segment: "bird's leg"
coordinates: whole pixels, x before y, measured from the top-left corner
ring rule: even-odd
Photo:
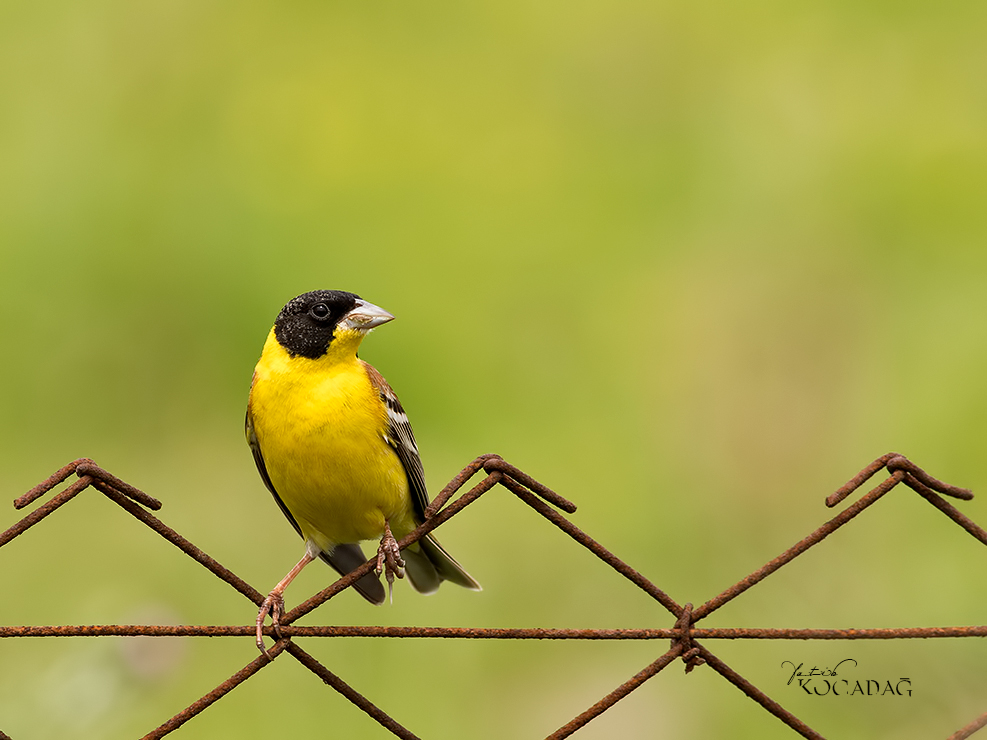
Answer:
[[[395,575],[399,578],[404,578],[404,571],[405,563],[400,554],[400,548],[389,527],[389,523],[385,519],[384,532],[378,550],[375,572],[379,575],[384,571],[388,586],[389,598],[393,604],[392,589]]]
[[[270,614],[274,631],[278,638],[282,637],[280,630],[280,619],[284,612],[283,592],[294,578],[298,575],[307,564],[314,560],[318,553],[312,553],[311,548],[307,548],[304,556],[275,587],[261,604],[256,621],[256,644],[260,651],[270,658],[263,641],[263,627],[266,616]]]

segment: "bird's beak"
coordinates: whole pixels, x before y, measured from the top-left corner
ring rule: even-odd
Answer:
[[[394,319],[393,315],[381,308],[359,298],[355,307],[342,317],[339,325],[341,328],[364,332],[381,325]]]

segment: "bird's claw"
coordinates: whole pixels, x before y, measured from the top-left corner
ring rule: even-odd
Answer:
[[[405,562],[401,556],[399,546],[390,529],[389,524],[385,522],[385,530],[378,549],[376,566],[375,571],[378,576],[383,572],[388,584],[389,595],[391,595],[395,576],[404,579]]]
[[[280,627],[280,621],[281,617],[284,613],[284,603],[282,595],[274,590],[265,598],[260,607],[256,621],[256,643],[259,650],[267,657],[271,657],[266,648],[263,641],[263,629],[266,616],[270,614],[272,621],[273,630],[278,639],[282,638]]]

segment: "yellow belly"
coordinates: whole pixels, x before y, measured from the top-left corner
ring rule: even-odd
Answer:
[[[382,537],[386,519],[398,537],[414,527],[407,477],[398,456],[382,436],[387,427],[386,412],[369,381],[362,363],[353,356],[351,361],[291,357],[270,339],[256,371],[249,404],[253,425],[271,482],[302,530],[302,535],[326,552],[335,545]]]

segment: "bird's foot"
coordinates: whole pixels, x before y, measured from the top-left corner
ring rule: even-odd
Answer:
[[[389,524],[385,520],[385,529],[378,550],[375,572],[379,575],[384,572],[388,585],[389,598],[393,603],[392,589],[395,576],[399,578],[404,578],[405,563],[401,556],[398,544],[390,529]]]
[[[280,621],[281,617],[284,613],[284,602],[281,592],[276,590],[271,592],[261,604],[256,620],[256,643],[259,650],[270,659],[270,655],[267,651],[263,641],[263,629],[266,616],[270,614],[272,621],[273,630],[279,640],[282,636],[280,630]]]

